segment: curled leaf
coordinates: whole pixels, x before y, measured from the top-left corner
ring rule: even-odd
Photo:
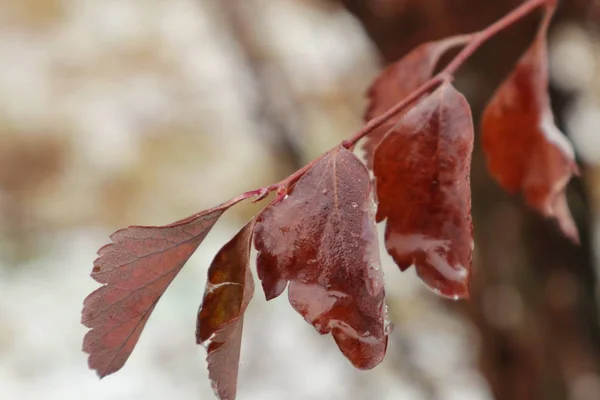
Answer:
[[[257,268],[267,300],[281,295],[289,280],[288,294],[291,305],[322,334],[331,332],[339,348],[355,367],[363,369],[373,368],[383,360],[387,346],[385,298],[374,217],[374,207],[370,194],[371,186],[368,171],[353,153],[343,148],[334,150],[317,162],[295,185],[291,194],[281,201],[270,206],[260,214],[256,227],[255,246],[259,250]]]
[[[534,42],[518,62],[510,75],[498,89],[485,109],[482,120],[482,141],[489,171],[507,191],[512,193],[523,192],[528,204],[546,217],[555,217],[563,233],[575,242],[579,241],[578,233],[567,204],[565,196],[566,185],[572,176],[580,173],[574,159],[574,152],[571,144],[555,125],[548,94],[548,70],[546,34],[548,22],[552,14],[548,13]]]
[[[150,315],[161,296],[228,206],[218,206],[169,225],[156,227],[142,226],[132,226],[118,231],[111,235],[112,243],[100,248],[91,275],[96,281],[104,285],[93,292],[85,299],[82,314],[82,324],[91,329],[84,337],[83,350],[89,354],[88,364],[90,368],[95,369],[100,378],[115,372],[123,366],[133,350]]]
[[[254,293],[254,284],[249,265],[252,232],[256,220],[252,220],[239,231],[216,255],[208,271],[208,278],[202,303],[198,314],[196,336],[197,344],[206,344],[209,375],[215,393],[223,400],[234,400],[236,395],[242,332],[244,313]]]
[[[473,245],[471,214],[471,197],[469,177],[474,135],[470,109],[466,99],[449,84],[445,84],[413,107],[379,145],[374,156],[374,168],[379,204],[377,214],[377,222],[387,219],[385,243],[387,249],[402,271],[414,264],[420,278],[430,287],[441,295],[456,298],[468,297],[468,291]]]
[[[466,36],[456,36],[437,41],[432,41],[421,44],[398,61],[387,67],[374,82],[367,92],[370,102],[364,119],[368,121],[383,114],[429,80],[433,75],[440,58],[449,50],[460,45],[464,45],[466,41]],[[376,148],[387,132],[395,126],[402,117],[403,113],[398,114],[376,129],[366,137],[363,146],[364,155],[368,166],[372,167],[372,159]]]

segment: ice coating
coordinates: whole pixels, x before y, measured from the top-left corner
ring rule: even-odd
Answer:
[[[341,325],[339,321],[335,319],[326,317],[339,301],[350,301],[346,293],[334,290],[327,289],[319,285],[310,285],[295,281],[289,284],[288,293],[290,303],[299,313],[303,315],[306,321],[312,324],[319,333],[324,334],[330,332],[333,327]]]
[[[269,207],[259,216],[255,231],[255,245],[258,251],[257,268],[267,299],[278,297],[289,281],[288,295],[291,305],[321,334],[331,333],[340,349],[355,367],[363,369],[373,368],[383,359],[387,345],[385,322],[386,317],[383,282],[371,196],[369,175],[365,167],[350,151],[341,148],[333,151],[318,162],[299,180],[287,198]]]
[[[555,124],[554,118],[549,108],[543,113],[541,120],[539,128],[545,135],[548,140],[558,146],[562,151],[566,155],[572,159],[574,159],[575,155],[573,147],[571,143],[567,138],[558,128]]]
[[[210,283],[207,283],[205,289],[205,293],[208,294],[213,293],[214,291],[219,289],[225,286],[231,285],[243,287],[241,286],[243,285],[237,282],[225,282],[214,284]]]
[[[384,330],[386,334],[386,335],[390,335],[393,331],[395,327],[394,326],[393,322],[389,319],[388,308],[387,303],[384,307],[384,313],[385,317],[384,322]]]
[[[381,267],[379,248],[378,246],[369,246],[365,248],[363,256],[363,263],[367,265],[366,272],[364,279],[367,285],[367,289],[370,295],[375,296],[379,294],[384,288],[383,271]],[[378,243],[378,238],[375,217],[375,213],[376,209],[372,198],[370,197],[364,209],[363,223],[362,227],[361,236],[362,240],[368,243]]]
[[[429,267],[433,268],[444,280],[450,281],[463,282],[468,278],[468,270],[459,263],[449,264],[447,255],[451,250],[452,244],[450,240],[438,240],[433,238],[429,238],[421,234],[411,234],[407,235],[397,234],[391,234],[387,242],[390,249],[404,258],[417,254],[421,255],[413,258],[413,265],[418,258]],[[438,289],[436,285],[431,282],[426,282],[434,289]]]
[[[469,106],[464,97],[449,84],[445,84],[411,109],[398,124],[397,128],[385,137],[375,152],[374,167],[379,205],[377,212],[377,221],[387,220],[385,239],[386,248],[402,271],[414,265],[420,278],[437,293],[450,298],[467,298],[473,246],[471,215],[471,197],[469,177],[474,134]]]

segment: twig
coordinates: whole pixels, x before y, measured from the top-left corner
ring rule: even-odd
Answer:
[[[465,46],[443,70],[415,90],[379,117],[372,119],[352,137],[341,142],[340,146],[347,149],[353,148],[356,143],[412,104],[418,98],[434,90],[444,83],[452,81],[455,73],[465,62],[472,55],[487,41],[500,32],[522,19],[541,6],[546,6],[546,17],[542,23],[548,23],[551,14],[556,4],[556,0],[528,0],[494,23],[481,31],[459,37],[465,42]],[[265,187],[244,193],[236,199],[245,199],[255,196],[254,203],[263,199],[275,190],[280,195],[284,194],[294,183],[320,160],[332,150],[330,150],[309,163],[278,183]]]

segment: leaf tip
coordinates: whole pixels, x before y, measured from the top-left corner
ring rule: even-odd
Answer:
[[[109,373],[102,372],[99,370],[95,370],[95,373],[99,380],[101,380],[105,378],[105,377],[109,375]],[[90,368],[92,368],[91,365]]]

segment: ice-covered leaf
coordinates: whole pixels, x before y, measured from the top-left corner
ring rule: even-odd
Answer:
[[[573,241],[578,242],[578,232],[570,213],[565,196],[566,185],[572,176],[578,172],[571,143],[556,127],[550,105],[548,90],[548,67],[546,35],[550,14],[547,14],[534,42],[518,62],[510,75],[498,89],[485,109],[482,120],[482,141],[489,171],[507,191],[512,193],[523,192],[527,203],[543,215],[556,218],[563,233]]]
[[[474,134],[470,109],[466,99],[449,84],[444,84],[412,108],[400,121],[397,127],[384,138],[374,155],[374,168],[379,204],[377,214],[377,221],[387,220],[385,243],[387,249],[402,271],[414,264],[420,278],[437,293],[454,298],[467,297],[473,246],[471,214],[471,197],[469,176]]]
[[[236,396],[239,363],[244,312],[254,293],[254,284],[249,265],[252,232],[256,220],[252,220],[239,231],[216,255],[208,271],[208,278],[202,303],[198,314],[196,336],[197,343],[207,346],[209,375],[214,392],[223,400],[233,400]]]
[[[355,367],[363,369],[373,368],[383,360],[387,346],[385,298],[374,217],[374,205],[370,194],[371,186],[368,171],[352,152],[339,147],[320,160],[297,182],[289,196],[270,206],[259,216],[255,231],[255,245],[259,252],[257,268],[267,300],[279,296],[289,282],[288,294],[291,305],[322,334],[331,332],[340,349]]]
[[[465,43],[465,37],[458,36],[436,41],[427,42],[417,47],[401,59],[387,67],[374,82],[368,91],[368,95],[370,102],[364,119],[368,121],[383,114],[431,78],[441,57],[449,50]],[[372,167],[372,160],[375,149],[385,135],[401,118],[403,113],[399,113],[368,135],[364,141],[363,147],[364,155],[368,166]]]
[[[85,299],[82,314],[82,324],[91,329],[84,337],[83,350],[89,354],[88,364],[101,378],[117,371],[123,366],[133,350],[148,319],[159,299],[186,262],[199,245],[228,206],[218,206],[169,225],[156,227],[134,226],[120,230],[111,235],[112,243],[100,248],[91,275],[96,281],[104,285],[93,292]]]

